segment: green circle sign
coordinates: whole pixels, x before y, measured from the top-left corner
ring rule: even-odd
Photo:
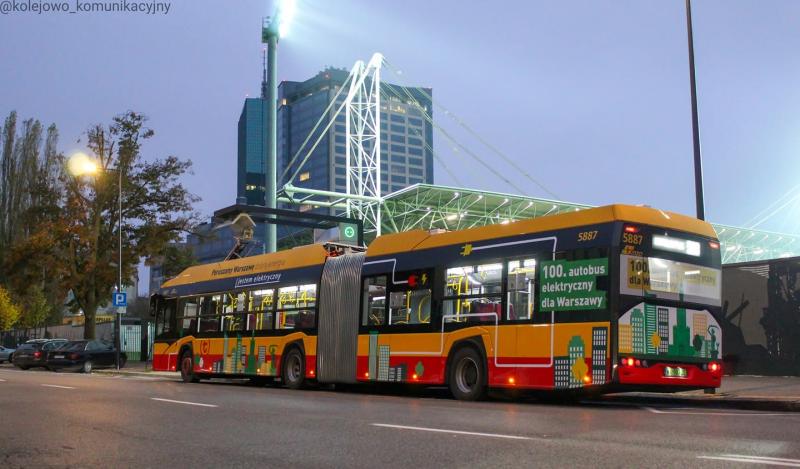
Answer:
[[[356,236],[355,228],[351,226],[348,226],[344,228],[344,236],[347,238],[352,238]]]

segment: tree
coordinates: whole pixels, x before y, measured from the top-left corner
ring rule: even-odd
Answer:
[[[6,289],[0,286],[0,331],[10,330],[17,322],[20,315],[20,308],[13,302],[9,293]]]
[[[141,114],[129,111],[114,118],[110,126],[95,125],[87,131],[88,147],[94,153],[99,170],[95,176],[64,175],[62,180],[65,188],[60,238],[65,266],[64,277],[85,317],[85,338],[92,339],[95,335],[95,316],[98,307],[108,303],[117,280],[119,248],[118,243],[119,196],[122,198],[122,266],[123,280],[132,278],[140,259],[164,254],[169,243],[176,240],[182,232],[188,232],[196,218],[191,206],[197,199],[179,182],[179,178],[191,168],[191,162],[181,160],[173,156],[147,161],[141,155],[141,145],[155,133],[145,126],[146,118]],[[117,186],[119,171],[123,178],[121,194]]]
[[[2,141],[0,157],[0,282],[23,302],[23,317],[19,322],[28,324],[35,317],[28,318],[28,301],[45,299],[47,310],[53,313],[59,312],[66,293],[60,272],[57,232],[53,225],[58,223],[60,216],[61,187],[59,182],[61,170],[57,148],[58,132],[54,125],[49,126],[43,139],[43,127],[38,121],[30,119],[24,121],[18,133],[16,112],[11,112],[6,120],[0,137]]]

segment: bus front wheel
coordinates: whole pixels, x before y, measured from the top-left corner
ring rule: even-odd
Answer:
[[[292,348],[285,357],[283,361],[282,379],[286,386],[291,389],[299,389],[303,387],[305,383],[305,373],[304,358],[301,352],[296,348]]]
[[[180,368],[181,376],[182,380],[187,383],[195,383],[200,381],[196,376],[193,369],[193,357],[191,351],[187,350],[183,354],[181,358],[181,364]]]
[[[472,401],[483,399],[486,393],[486,368],[484,362],[479,353],[470,347],[464,347],[457,351],[450,365],[450,370],[448,382],[450,390],[455,399],[461,400]]]

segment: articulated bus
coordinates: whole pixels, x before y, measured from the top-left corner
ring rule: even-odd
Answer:
[[[312,383],[401,383],[448,386],[455,398],[469,400],[481,399],[489,388],[568,391],[572,393],[641,390],[715,389],[721,385],[721,332],[719,323],[721,287],[720,248],[713,228],[701,220],[646,207],[614,205],[514,222],[456,231],[432,232],[418,230],[380,236],[364,250],[333,245],[310,245],[275,253],[192,267],[165,283],[153,299],[158,331],[154,345],[154,370],[180,371],[185,382],[217,377],[277,381],[293,389]]]

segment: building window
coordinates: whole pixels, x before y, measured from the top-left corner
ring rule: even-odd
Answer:
[[[336,124],[335,126],[335,130],[336,132],[345,133],[346,130],[345,125],[340,124]]]
[[[405,132],[405,126],[400,125],[396,124],[392,124],[391,127],[391,131],[394,132],[402,134],[406,133]]]
[[[391,144],[391,151],[394,153],[405,153],[406,151],[406,147],[402,145]]]
[[[392,173],[401,174],[405,174],[405,166],[399,165],[391,165],[391,171]]]
[[[412,125],[420,127],[422,126],[422,120],[417,118],[410,117],[408,118],[408,122],[411,126]]]
[[[339,186],[346,186],[346,179],[344,178],[336,178],[335,180],[335,184]]]
[[[391,117],[391,121],[394,122],[401,123],[405,123],[405,117],[401,115],[396,114],[392,114]]]
[[[422,156],[422,149],[420,148],[410,147],[408,150],[409,155]]]
[[[344,167],[338,166],[336,167],[335,168],[335,174],[338,175],[346,175],[346,168]]]
[[[391,181],[392,183],[405,184],[406,182],[406,177],[403,175],[394,175],[394,173],[391,177]]]
[[[409,137],[408,139],[408,143],[409,145],[413,145],[422,146],[422,142],[421,140],[417,138]]]
[[[423,175],[423,171],[421,168],[413,167],[409,167],[409,174],[412,175],[421,176]]]
[[[422,166],[422,159],[418,158],[409,158],[409,164],[413,165]]]
[[[404,143],[406,142],[406,138],[404,136],[398,135],[392,135],[391,137],[391,141],[397,143]]]
[[[392,163],[396,163],[405,164],[406,162],[406,157],[402,155],[392,155],[391,157],[391,161]]]
[[[299,179],[301,182],[310,180],[311,175],[310,177],[310,172],[304,172],[299,175]]]

